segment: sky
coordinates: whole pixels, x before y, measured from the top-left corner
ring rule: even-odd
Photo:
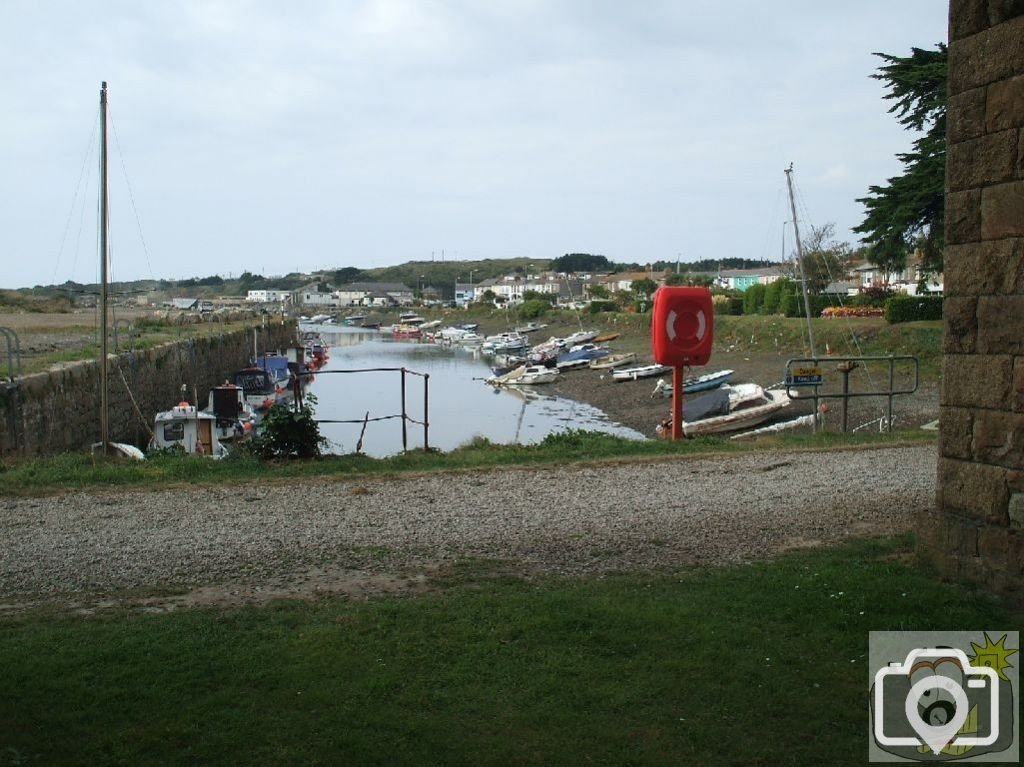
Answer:
[[[268,276],[350,266],[369,268],[423,259],[554,258],[568,252],[599,253],[625,263],[736,257],[777,260],[793,247],[784,169],[793,162],[800,229],[834,223],[838,240],[855,243],[867,188],[900,172],[897,158],[915,139],[889,114],[873,51],[902,55],[946,40],[947,4],[941,0],[789,0],[773,3],[751,0],[362,0],[100,2],[5,0],[1,35],[0,222],[3,231],[0,288],[97,281],[98,90],[108,81],[110,108],[111,273],[116,280],[235,276],[246,270]]]

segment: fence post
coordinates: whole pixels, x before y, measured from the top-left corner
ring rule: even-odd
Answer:
[[[429,374],[424,374],[424,413],[423,417],[424,439],[424,450],[429,452],[429,440],[428,436],[429,424]]]
[[[402,436],[403,452],[407,451],[407,421],[406,398],[406,370],[404,366],[401,369],[401,395],[402,427]]]

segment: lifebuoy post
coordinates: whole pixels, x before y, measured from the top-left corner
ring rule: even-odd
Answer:
[[[714,317],[710,290],[706,288],[690,287],[663,286],[654,293],[652,319],[652,352],[656,363],[673,367],[672,440],[678,440],[682,435],[685,366],[705,366],[710,358],[712,349]]]

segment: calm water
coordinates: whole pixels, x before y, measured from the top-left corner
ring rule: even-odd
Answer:
[[[330,325],[316,327],[331,348],[329,361],[308,388],[317,397],[316,418],[338,420],[362,419],[368,411],[371,418],[401,413],[401,377],[399,372],[379,372],[352,374],[322,374],[326,371],[384,367],[402,367],[429,375],[429,445],[447,452],[478,436],[503,444],[540,442],[547,434],[572,428],[604,431],[636,439],[645,439],[641,433],[608,420],[601,410],[563,397],[545,394],[546,386],[524,388],[525,394],[510,390],[496,390],[482,382],[490,373],[486,357],[465,349],[411,341],[395,341],[386,333]],[[363,453],[380,458],[402,452],[401,418],[368,423],[363,440]],[[362,424],[321,424],[321,432],[330,440],[329,453],[354,452],[362,428]],[[407,412],[411,418],[423,421],[423,377],[406,374]],[[408,424],[408,444],[410,448],[423,447],[423,426]]]

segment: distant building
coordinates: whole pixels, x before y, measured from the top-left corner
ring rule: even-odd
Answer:
[[[339,306],[384,307],[393,306],[403,306],[412,305],[414,296],[412,289],[401,283],[358,282],[340,286],[335,292]]]
[[[289,294],[289,291],[274,289],[260,289],[258,290],[250,290],[247,292],[246,301],[254,303],[266,303],[281,302],[285,301]]]
[[[320,283],[311,283],[291,293],[292,303],[297,305],[330,308],[337,308],[340,304],[336,291],[333,291],[330,286],[325,284],[327,291],[320,291]]]
[[[197,298],[174,298],[170,300],[171,308],[182,311],[198,311],[200,308],[200,300]]]
[[[759,284],[766,285],[788,275],[785,268],[781,263],[752,269],[724,270],[720,271],[718,275],[718,282],[720,286],[737,291],[744,291],[753,285]]]

